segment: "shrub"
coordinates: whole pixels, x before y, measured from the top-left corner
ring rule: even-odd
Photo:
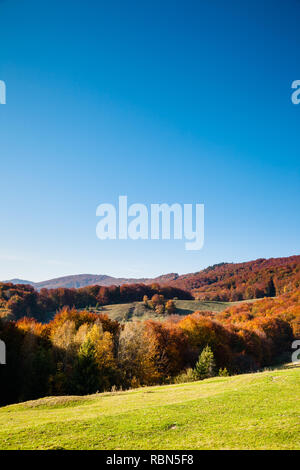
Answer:
[[[220,368],[218,374],[221,377],[225,377],[229,376],[229,373],[226,367],[224,369]]]
[[[183,372],[175,377],[174,379],[174,383],[179,384],[188,382],[192,382],[197,380],[195,376],[194,372],[192,368],[188,368]]]

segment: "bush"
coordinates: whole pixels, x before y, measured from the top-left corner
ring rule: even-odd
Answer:
[[[192,382],[197,380],[195,376],[194,372],[192,368],[188,368],[183,372],[175,377],[174,379],[174,383],[179,384],[188,382]]]
[[[229,373],[226,367],[224,369],[220,368],[218,374],[221,377],[225,377],[229,376]]]

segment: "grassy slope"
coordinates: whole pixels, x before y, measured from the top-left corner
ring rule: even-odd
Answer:
[[[300,383],[300,367],[291,367],[284,369],[224,378],[215,378],[195,383],[145,388],[123,392],[101,394],[85,397],[64,397],[48,398],[22,404],[0,408],[0,449],[53,449],[57,448],[78,449],[300,449],[300,404],[298,394]]]
[[[105,313],[112,319],[121,322],[136,320],[158,319],[163,320],[165,316],[159,317],[153,310],[146,308],[142,302],[133,302],[131,303],[107,305],[99,308],[100,309],[91,308],[91,311],[98,313]],[[176,314],[181,315],[189,315],[196,311],[204,311],[219,312],[223,311],[228,307],[245,302],[252,302],[258,299],[244,301],[234,302],[204,301],[194,300],[176,300],[177,309]],[[13,318],[9,310],[7,309],[0,308],[0,317],[8,319],[10,315],[12,320]],[[49,313],[43,316],[43,322],[49,322],[55,316],[56,312],[47,312]]]
[[[136,319],[160,318],[151,310],[145,307],[142,302],[133,302],[133,303],[109,305],[102,307],[100,313],[107,313],[112,319],[120,321],[126,321]],[[198,310],[207,311],[220,312],[233,305],[240,303],[241,302],[220,302],[212,301],[182,300],[176,300],[176,305],[177,309],[176,314],[183,315],[188,315]]]

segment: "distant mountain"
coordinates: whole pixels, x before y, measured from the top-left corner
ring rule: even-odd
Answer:
[[[35,286],[35,283],[27,280],[17,279],[19,278],[14,278],[14,279],[2,281],[0,281],[4,283],[21,284],[28,284],[34,286]]]
[[[300,255],[283,258],[260,259],[242,263],[222,263],[211,266],[198,272],[181,275],[171,273],[154,278],[117,278],[105,275],[84,274],[67,276],[36,283],[15,279],[6,282],[32,285],[37,290],[44,288],[50,289],[59,287],[76,288],[94,285],[106,286],[138,283],[149,284],[156,283],[186,290],[192,293],[195,298],[203,300],[232,301],[260,298],[265,296],[271,297],[300,288]]]
[[[150,284],[154,282],[161,284],[165,284],[177,279],[179,275],[176,273],[172,273],[164,275],[155,278],[117,278],[105,275],[87,274],[73,275],[56,278],[49,280],[38,282],[26,281],[28,280],[13,279],[2,282],[17,284],[28,284],[32,286],[37,290],[44,288],[51,289],[62,287],[67,288],[77,288],[95,285],[109,286],[114,285],[130,284],[139,283]]]

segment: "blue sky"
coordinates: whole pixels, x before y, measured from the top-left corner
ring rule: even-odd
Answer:
[[[64,275],[82,273],[103,273],[118,276],[152,276],[170,272],[193,272],[215,263],[299,254],[299,189],[300,185],[299,140],[300,106],[291,104],[291,83],[300,77],[299,43],[300,1],[250,0],[121,1],[62,0],[58,1],[6,0],[0,2],[0,77],[7,85],[7,105],[0,105],[1,212],[0,253],[0,279],[19,277],[36,281]],[[183,241],[101,241],[96,238],[96,207],[103,202],[116,203],[119,195],[128,195],[129,203],[205,203],[205,246],[200,252],[185,251]]]

